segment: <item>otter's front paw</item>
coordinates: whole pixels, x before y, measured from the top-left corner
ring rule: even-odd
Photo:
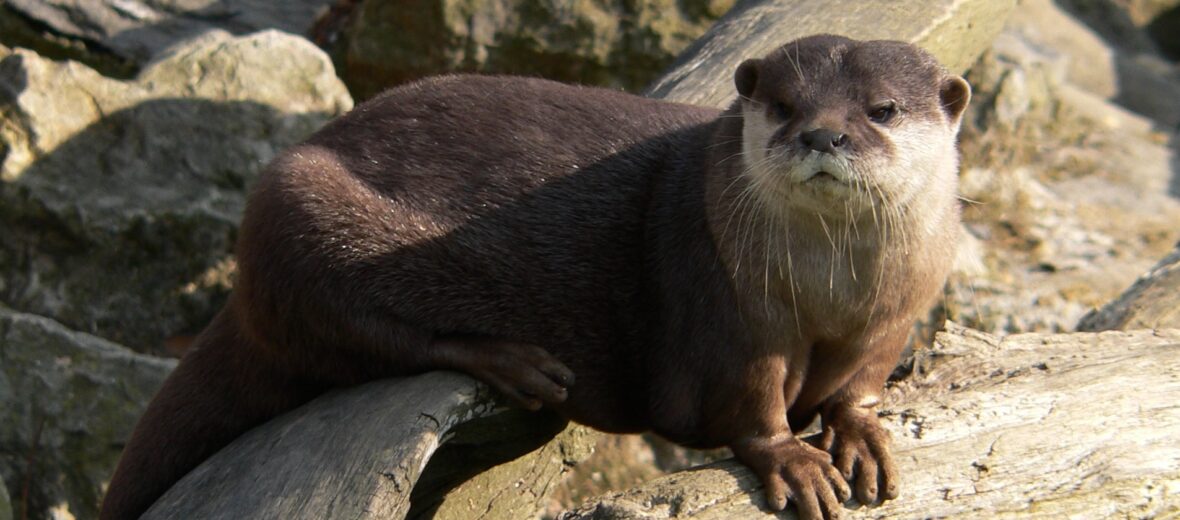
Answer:
[[[463,371],[479,379],[529,410],[538,410],[545,404],[557,404],[565,401],[568,396],[568,388],[574,384],[574,373],[560,361],[540,347],[528,344],[490,339],[466,339],[438,339],[433,346],[433,354],[442,367]]]
[[[890,453],[890,436],[871,410],[844,410],[834,414],[825,428],[823,445],[828,449],[835,461],[835,466],[847,481],[853,484],[857,501],[865,505],[871,505],[878,501],[893,499],[898,496],[899,479],[898,472]]]
[[[829,454],[800,441],[788,434],[778,436],[754,438],[735,444],[732,448],[736,456],[759,476],[765,488],[766,499],[770,508],[776,511],[784,509],[789,501],[795,504],[800,518],[806,520],[834,519],[841,517],[842,503],[850,498],[850,491],[845,481],[832,465],[832,460]]]

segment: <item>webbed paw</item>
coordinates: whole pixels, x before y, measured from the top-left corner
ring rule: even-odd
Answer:
[[[833,465],[830,455],[787,434],[774,437],[756,438],[736,444],[732,447],[736,455],[759,476],[764,486],[768,506],[775,511],[783,510],[789,502],[795,504],[800,519],[808,520],[835,519],[842,515],[842,504],[851,494],[847,484]]]
[[[848,409],[833,413],[825,430],[823,443],[833,457],[835,466],[846,480],[852,484],[857,501],[865,505],[871,505],[877,502],[897,498],[899,485],[899,474],[891,455],[889,433],[871,410],[857,409]]]

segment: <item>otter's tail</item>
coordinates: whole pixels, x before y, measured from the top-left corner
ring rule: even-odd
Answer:
[[[138,518],[175,483],[201,462],[244,432],[272,417],[297,406],[306,399],[294,385],[284,369],[266,358],[265,352],[243,334],[234,313],[223,310],[201,334],[150,404],[136,426],[109,485],[100,513],[100,520],[122,520]]]

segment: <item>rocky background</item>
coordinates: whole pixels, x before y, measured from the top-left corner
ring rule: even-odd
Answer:
[[[529,74],[639,91],[733,4],[733,0],[633,0],[625,2],[542,0],[0,0],[0,481],[0,519],[94,518],[103,487],[135,419],[187,343],[224,301],[235,271],[231,248],[246,191],[262,166],[276,153],[384,87],[422,76],[452,70]],[[968,236],[944,299],[930,324],[947,317],[992,334],[1180,326],[1180,155],[1180,67],[1180,0],[1023,0],[989,50],[967,73],[976,95],[963,132],[962,192]],[[652,438],[604,437],[594,458],[578,467],[556,495],[554,509],[716,456],[672,448]],[[910,369],[921,369],[923,330]]]

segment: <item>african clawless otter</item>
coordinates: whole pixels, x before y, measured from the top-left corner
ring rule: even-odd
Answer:
[[[136,518],[185,473],[246,430],[333,387],[439,369],[466,371],[528,408],[551,407],[571,419],[610,432],[654,431],[687,447],[727,446],[762,478],[770,508],[781,510],[791,501],[805,519],[835,516],[849,495],[866,504],[897,496],[898,476],[874,408],[916,317],[926,311],[946,279],[958,229],[956,133],[970,94],[966,81],[948,74],[926,52],[897,41],[858,41],[827,35],[802,39],[737,67],[737,100],[723,112],[535,79],[475,76],[435,77],[390,90],[341,117],[270,163],[249,199],[237,244],[240,278],[228,302],[170,376],[139,422],[110,485],[101,518]],[[825,452],[794,437],[818,415],[824,427]]]

